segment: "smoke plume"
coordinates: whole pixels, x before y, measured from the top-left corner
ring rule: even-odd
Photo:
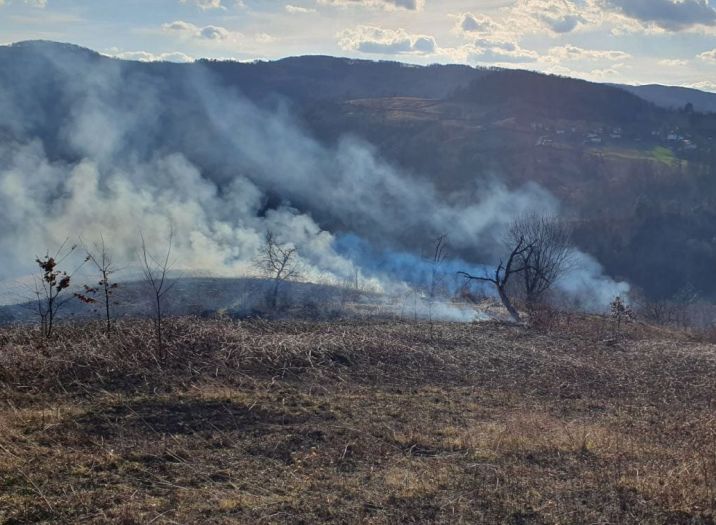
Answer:
[[[533,183],[511,191],[497,180],[481,179],[458,198],[442,197],[433,186],[386,162],[370,144],[345,136],[332,147],[321,143],[300,126],[287,104],[259,105],[214,78],[201,65],[137,64],[39,46],[22,66],[0,78],[0,268],[0,279],[15,279],[32,271],[34,256],[61,244],[67,237],[93,240],[102,232],[119,260],[134,261],[140,230],[150,246],[162,246],[174,231],[176,267],[188,272],[207,272],[219,276],[245,276],[255,272],[253,263],[266,230],[298,248],[307,280],[340,283],[358,276],[375,289],[423,286],[427,277],[424,254],[435,237],[447,232],[454,257],[444,265],[444,273],[453,275],[460,268],[476,272],[497,259],[501,232],[516,216],[526,212],[559,213],[559,204],[548,192]],[[580,263],[560,284],[561,288],[596,309],[629,288],[604,276],[598,263],[586,254],[579,254]]]

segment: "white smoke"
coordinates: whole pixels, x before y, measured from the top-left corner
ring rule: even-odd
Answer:
[[[333,147],[323,145],[298,126],[285,106],[268,110],[217,84],[196,64],[190,75],[178,76],[179,85],[167,85],[144,75],[128,76],[120,62],[111,61],[89,64],[58,57],[56,61],[63,83],[55,88],[69,106],[67,116],[47,142],[32,134],[33,125],[49,127],[48,116],[29,108],[23,122],[13,103],[0,105],[0,117],[9,124],[9,139],[0,143],[0,279],[18,278],[32,270],[34,257],[62,243],[66,238],[94,240],[102,233],[119,259],[134,262],[140,230],[150,246],[162,246],[174,231],[176,268],[190,272],[207,271],[220,276],[248,276],[255,271],[253,263],[267,229],[276,232],[280,241],[294,244],[302,260],[305,278],[316,281],[341,282],[358,274],[373,287],[385,288],[413,280],[341,251],[329,226],[344,234],[354,234],[395,251],[448,231],[451,244],[474,264],[493,262],[497,238],[514,217],[530,210],[556,214],[559,205],[547,191],[533,184],[511,191],[498,181],[475,183],[459,200],[443,198],[429,182],[420,181],[382,160],[371,145],[346,136]],[[596,305],[604,305],[627,287],[604,276],[597,262],[582,253],[580,266],[561,284],[562,289]],[[0,86],[0,101],[14,100],[21,91],[32,91],[32,86]],[[48,154],[49,147],[67,155]]]

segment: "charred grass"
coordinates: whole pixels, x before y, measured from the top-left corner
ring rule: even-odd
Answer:
[[[599,319],[579,318],[541,332],[495,323],[435,325],[392,322],[236,322],[187,318],[170,320],[166,361],[157,360],[149,322],[123,320],[108,339],[99,325],[63,326],[55,338],[46,343],[31,328],[0,329],[0,522],[125,523],[428,523],[641,523],[714,524],[716,512],[716,347],[673,332],[635,325],[616,343],[605,338]]]

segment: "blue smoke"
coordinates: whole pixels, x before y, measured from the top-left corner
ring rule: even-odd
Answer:
[[[434,267],[432,262],[433,250],[432,246],[427,247],[423,257],[410,252],[385,249],[378,248],[355,234],[350,233],[335,236],[334,247],[337,253],[351,260],[356,266],[360,267],[365,276],[383,279],[388,279],[395,282],[403,282],[416,289],[425,289],[430,286]],[[447,258],[436,268],[442,284],[450,294],[455,294],[462,286],[465,279],[457,274],[461,271],[467,272],[473,275],[483,275],[493,270],[488,266],[470,264],[459,258]],[[482,285],[481,288],[488,293],[492,292],[490,285]]]

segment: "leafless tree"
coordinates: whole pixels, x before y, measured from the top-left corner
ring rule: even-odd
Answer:
[[[466,272],[457,272],[469,281],[479,281],[492,283],[495,287],[502,303],[509,313],[515,322],[521,322],[521,318],[519,312],[514,306],[509,296],[508,289],[508,285],[512,276],[525,270],[521,262],[523,255],[527,253],[532,249],[532,245],[527,242],[525,238],[518,238],[512,248],[506,263],[501,259],[493,276],[486,275],[482,276],[474,276]]]
[[[621,330],[622,324],[632,321],[634,318],[633,312],[627,303],[618,295],[610,304],[610,315],[612,319],[615,339],[619,340],[621,335]]]
[[[522,242],[530,248],[517,254],[518,265],[521,269],[522,286],[527,310],[531,312],[535,306],[541,302],[545,294],[569,267],[573,251],[571,243],[571,231],[564,221],[554,217],[529,214],[516,219],[513,223],[507,235],[508,246],[515,246]]]
[[[155,333],[158,347],[161,359],[165,359],[163,337],[164,302],[167,295],[173,287],[176,281],[169,281],[168,274],[172,266],[171,256],[174,236],[173,229],[170,232],[166,251],[162,257],[156,257],[152,255],[147,247],[145,239],[140,231],[141,245],[141,252],[139,258],[145,282],[152,295],[153,315],[155,327]]]
[[[677,309],[673,303],[665,300],[655,300],[653,301],[644,302],[639,305],[640,314],[648,321],[655,324],[665,326],[672,324],[677,316],[676,311]]]
[[[654,299],[650,298],[641,290],[633,288],[628,293],[636,312],[640,318],[650,323],[663,326],[673,325],[678,317],[677,306],[673,301],[662,299]]]
[[[300,265],[296,248],[291,245],[283,245],[278,242],[273,232],[268,231],[265,236],[264,243],[256,260],[256,265],[273,283],[268,299],[270,308],[275,309],[277,305],[279,289],[282,282],[296,279],[300,277]]]
[[[117,269],[113,264],[112,255],[108,250],[105,243],[104,237],[100,233],[100,241],[94,244],[92,248],[85,247],[85,251],[87,252],[86,261],[91,262],[99,273],[100,279],[96,287],[85,286],[84,293],[76,293],[75,296],[82,301],[88,304],[94,304],[98,302],[93,296],[101,293],[103,304],[106,323],[106,333],[108,337],[111,335],[111,301],[112,296],[119,285],[112,280],[112,275],[116,273]]]
[[[63,263],[70,254],[75,250],[76,246],[71,247],[65,251],[66,241],[60,247],[54,256],[47,254],[43,258],[37,257],[35,260],[41,270],[41,275],[35,279],[35,288],[34,293],[36,297],[37,312],[40,319],[41,331],[44,337],[48,338],[52,336],[57,315],[60,309],[71,297],[63,299],[61,296],[64,290],[70,288],[71,274],[59,269],[59,265]]]

